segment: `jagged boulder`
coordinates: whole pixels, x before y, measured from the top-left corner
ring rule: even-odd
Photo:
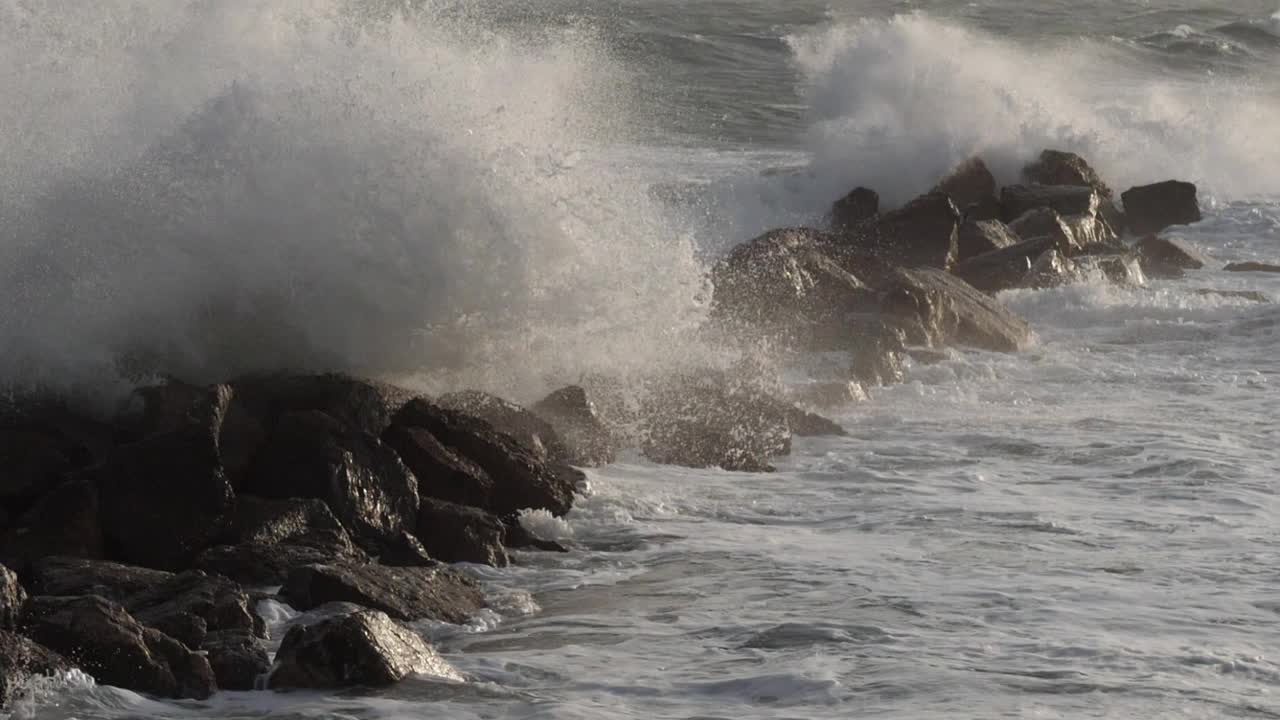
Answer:
[[[1133,288],[1146,287],[1147,280],[1141,269],[1137,256],[1125,254],[1112,254],[1079,258],[1076,263],[1085,271],[1093,271],[1100,274],[1111,282],[1122,287]]]
[[[176,575],[166,581],[129,596],[122,604],[138,622],[161,631],[193,648],[201,648],[210,632],[243,632],[264,638],[266,634],[265,622],[257,614],[247,593],[236,583],[223,577],[194,570]]]
[[[558,515],[566,514],[572,506],[576,486],[584,477],[580,472],[567,466],[546,462],[532,450],[522,445],[509,435],[499,432],[482,419],[437,405],[420,398],[409,402],[396,416],[393,426],[424,429],[451,450],[479,466],[493,482],[493,490],[489,503],[483,508],[500,516],[512,515],[525,508],[546,509]]]
[[[1042,152],[1038,159],[1024,167],[1023,175],[1029,183],[1050,186],[1087,186],[1093,188],[1103,198],[1112,198],[1112,191],[1101,179],[1094,169],[1080,156],[1074,153],[1047,149]]]
[[[22,572],[33,561],[47,556],[64,555],[92,558],[102,558],[104,553],[104,539],[99,513],[99,491],[97,485],[84,479],[63,483],[40,499],[35,506],[11,523],[0,544],[0,561]]]
[[[259,636],[252,632],[231,630],[211,632],[205,638],[202,649],[206,654],[220,689],[226,690],[247,691],[259,689],[262,681],[270,671],[272,664],[265,644]]]
[[[1130,231],[1137,235],[1144,235],[1156,233],[1170,226],[1196,223],[1202,219],[1197,197],[1197,187],[1192,183],[1170,180],[1164,182],[1131,188],[1121,195]]]
[[[569,462],[571,454],[552,425],[535,413],[517,404],[490,394],[473,390],[445,394],[435,400],[438,405],[485,420],[495,429],[512,437],[525,447],[532,449],[545,461],[565,463]]]
[[[615,438],[604,422],[584,387],[573,385],[554,391],[532,406],[532,411],[551,425],[560,437],[567,450],[566,462],[573,465],[588,467],[605,465],[614,461],[617,451]]]
[[[406,621],[428,619],[460,624],[484,605],[483,595],[473,580],[459,572],[444,566],[428,567],[390,567],[372,564],[333,563],[295,568],[280,593],[287,603],[300,610],[310,610],[331,602],[346,602],[383,611],[395,618]]]
[[[1149,276],[1174,278],[1183,276],[1185,270],[1204,268],[1208,263],[1198,252],[1181,240],[1150,235],[1138,241],[1134,248],[1138,255],[1142,269]]]
[[[964,208],[981,203],[996,195],[997,181],[980,157],[973,157],[960,164],[938,183],[933,191],[947,194],[958,208]]]
[[[334,535],[341,537],[348,536],[346,529],[323,500],[314,498],[293,498],[277,499],[240,495],[237,499],[226,528],[220,539],[227,544],[306,544],[309,539],[316,538],[326,542]]]
[[[985,253],[1005,248],[1018,243],[1023,239],[1000,220],[979,220],[966,219],[958,231],[958,249],[957,262],[962,262]]]
[[[447,563],[467,562],[501,567],[510,563],[504,546],[505,526],[499,518],[478,508],[468,507],[434,499],[424,498],[420,508],[417,534],[432,557]]]
[[[864,282],[846,270],[829,254],[839,241],[832,236],[805,227],[771,231],[735,248],[712,269],[713,288],[712,313],[717,319],[743,324],[785,336],[801,332],[807,326],[822,323],[833,317],[838,317],[870,302],[871,296]]]
[[[246,476],[244,490],[263,497],[279,499],[308,498],[323,500],[363,548],[377,554],[401,532],[415,527],[418,502],[418,482],[396,453],[378,438],[356,428],[349,427],[323,412],[313,410],[286,414],[278,420],[270,437],[253,462]]]
[[[1028,288],[1039,289],[1057,287],[1077,282],[1083,279],[1081,271],[1075,262],[1054,248],[1048,250],[1033,262],[1020,285]]]
[[[1001,194],[1002,219],[1011,223],[1029,211],[1039,208],[1049,208],[1063,216],[1078,215],[1097,216],[1100,205],[1100,198],[1096,190],[1089,187],[1075,186],[1011,185],[1003,188]]]
[[[892,262],[910,267],[932,267],[950,270],[958,255],[957,236],[962,215],[946,192],[933,192],[917,198],[901,208],[883,215],[877,225],[878,247],[873,249]]]
[[[23,636],[4,630],[0,630],[0,710],[12,700],[17,689],[30,676],[49,676],[71,670],[71,666],[62,656]]]
[[[851,345],[850,362],[850,376],[857,382],[885,386],[903,382],[905,375],[905,364],[907,349],[907,338],[902,329],[892,322],[888,322],[878,315],[862,315],[850,323],[850,329],[856,339]]]
[[[971,258],[956,266],[954,274],[975,288],[987,292],[996,292],[1021,286],[1033,264],[1050,250],[1064,256],[1068,255],[1063,250],[1064,244],[1060,236],[1044,235]]]
[[[196,567],[208,573],[221,575],[252,587],[278,586],[284,584],[293,569],[309,565],[336,562],[359,564],[371,562],[363,551],[351,544],[348,538],[332,534],[326,543],[320,535],[307,538],[307,544],[251,544],[213,547],[201,554],[196,561]]]
[[[188,566],[197,554],[212,544],[234,501],[234,493],[226,478],[219,460],[215,437],[203,425],[193,424],[177,430],[157,435],[118,449],[103,463],[83,472],[82,477],[97,487],[99,515],[105,542],[117,558],[135,564],[164,569]]]
[[[1025,349],[1034,341],[1034,335],[1026,322],[992,298],[951,274],[931,269],[898,269],[882,296],[882,306],[888,315],[923,328],[928,340],[934,345],[960,344],[999,352],[1011,352]]]
[[[387,428],[396,412],[417,394],[409,390],[385,383],[341,374],[298,374],[277,373],[244,377],[231,382],[237,403],[270,430],[278,420],[289,414],[320,412],[335,419],[339,424],[353,431],[377,437]]]
[[[271,689],[329,689],[356,686],[384,686],[396,683],[410,675],[427,675],[460,682],[463,678],[413,631],[397,624],[383,612],[335,605],[314,617],[303,619],[286,633],[277,656],[277,664],[269,679]]]
[[[174,577],[173,573],[106,561],[64,556],[52,556],[36,561],[31,567],[29,585],[34,594],[44,596],[70,596],[95,595],[122,604],[130,597],[163,585]]]
[[[841,233],[856,227],[867,221],[872,220],[879,214],[879,196],[875,191],[864,187],[858,187],[834,203],[831,212],[831,226],[834,232]]]
[[[0,565],[0,630],[11,630],[16,627],[23,609],[27,600],[27,595],[16,574],[7,567]]]
[[[23,618],[23,631],[35,641],[69,659],[100,682],[167,698],[206,699],[217,689],[213,671],[204,655],[193,652],[181,643],[157,630],[142,626],[119,605],[97,596],[75,597],[33,597]]]
[[[494,481],[480,466],[446,446],[424,428],[393,425],[384,432],[382,439],[390,447],[396,451],[418,480],[418,490],[421,498],[435,498],[478,507],[490,507],[494,490]]]

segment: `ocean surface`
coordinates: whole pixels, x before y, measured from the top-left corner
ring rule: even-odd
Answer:
[[[878,189],[887,205],[908,201],[958,161],[979,152],[1005,181],[1045,146],[1081,152],[1115,188],[1176,177],[1198,183],[1206,220],[1170,231],[1218,261],[1280,262],[1280,15],[1276,0],[916,0],[580,0],[365,2],[323,0],[0,0],[0,381],[57,388],[105,406],[151,372],[211,380],[264,367],[341,368],[433,387],[478,386],[527,400],[586,373],[625,373],[716,358],[690,338],[705,313],[707,262],[768,227],[818,221],[830,202],[859,183]],[[568,518],[528,517],[538,531],[573,544],[570,555],[523,554],[511,569],[477,568],[493,607],[467,627],[422,626],[467,682],[412,680],[380,693],[222,693],[207,702],[158,702],[74,676],[45,682],[11,710],[14,718],[551,718],[896,718],[1280,718],[1280,424],[1280,306],[1197,290],[1255,290],[1280,300],[1280,277],[1207,270],[1133,291],[1099,283],[1000,295],[1035,326],[1039,344],[1018,356],[953,350],[941,364],[910,367],[906,382],[834,411],[849,438],[802,440],[769,476],[658,467],[634,455],[589,474],[590,486]],[[267,604],[278,630],[293,614]]]

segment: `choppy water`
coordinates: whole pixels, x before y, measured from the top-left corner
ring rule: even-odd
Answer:
[[[900,201],[923,189],[954,161],[980,150],[1006,174],[1046,145],[1083,151],[1115,185],[1175,176],[1200,182],[1207,220],[1176,232],[1218,260],[1280,260],[1280,13],[1272,0],[1212,7],[1190,2],[807,2],[637,0],[426,5],[428,23],[396,25],[373,47],[342,22],[342,3],[104,3],[100,12],[74,2],[0,3],[0,29],[27,61],[0,69],[0,87],[28,102],[0,109],[0,207],[16,219],[4,230],[6,378],[85,386],[122,352],[215,374],[321,347],[317,365],[430,374],[433,364],[523,348],[522,366],[460,377],[498,388],[626,362],[654,362],[698,315],[702,261],[767,226],[810,219],[857,181]],[[1280,466],[1280,308],[1195,292],[1201,288],[1259,290],[1280,299],[1280,278],[1207,271],[1133,292],[1097,284],[1001,296],[1035,325],[1040,345],[1019,356],[961,352],[840,413],[850,438],[801,441],[773,476],[658,468],[634,457],[590,474],[592,489],[566,521],[542,524],[579,547],[569,556],[527,555],[519,568],[483,571],[496,610],[467,628],[423,627],[468,679],[464,686],[412,681],[380,694],[222,694],[207,703],[162,704],[79,680],[57,683],[17,710],[18,717],[447,718],[1264,718],[1280,716],[1280,607],[1275,482]],[[191,328],[192,317],[262,318],[228,299],[261,298],[273,315],[236,337]],[[75,91],[112,80],[127,101],[97,106],[87,124]],[[96,226],[63,226],[57,241],[32,248],[67,202]],[[331,201],[366,224],[333,222]],[[281,326],[295,334],[259,352]],[[282,271],[293,294],[272,295]],[[208,113],[205,99],[233,97]],[[314,304],[337,289],[343,302]]]

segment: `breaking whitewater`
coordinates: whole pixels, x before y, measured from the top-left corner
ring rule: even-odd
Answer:
[[[5,388],[0,450],[0,714],[17,718],[582,717],[1273,717],[1276,713],[1275,495],[1280,206],[1276,124],[1280,21],[1267,10],[1059,8],[1052,2],[984,8],[942,3],[929,15],[750,2],[678,12],[656,1],[599,7],[312,2],[147,2],[0,4],[0,86],[13,101],[0,108],[0,378]]]

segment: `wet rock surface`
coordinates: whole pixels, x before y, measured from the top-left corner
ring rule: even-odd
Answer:
[[[396,623],[384,613],[373,610],[332,606],[321,617],[300,623],[288,631],[277,655],[277,666],[270,676],[269,685],[272,689],[308,689],[390,685],[415,674],[460,681],[461,677],[415,632]]]
[[[447,563],[468,562],[501,567],[510,563],[504,544],[505,526],[499,518],[480,509],[432,499],[424,499],[420,507],[417,535],[432,557]]]
[[[0,564],[0,630],[13,630],[17,625],[27,600],[27,594],[15,572]]]
[[[11,700],[21,685],[31,676],[48,676],[70,670],[72,666],[59,654],[42,646],[30,639],[6,630],[0,629],[0,708],[4,708]]]
[[[1026,322],[992,298],[952,275],[941,271],[925,269],[909,270],[901,269],[896,272],[893,284],[885,290],[882,302],[886,312],[906,321],[919,323],[934,345],[958,344],[1002,352],[1014,352],[1027,348],[1035,337]]]
[[[310,610],[332,602],[345,602],[380,610],[397,619],[405,621],[427,619],[463,624],[470,615],[484,606],[483,596],[475,582],[463,574],[443,566],[431,567],[390,567],[373,564],[334,564],[301,567],[293,570],[280,594],[291,605],[300,610]]]
[[[532,411],[545,420],[553,427],[562,440],[567,452],[565,461],[572,465],[588,467],[605,465],[613,462],[617,452],[616,441],[585,389],[577,384],[556,390],[532,406]]]
[[[1122,198],[1130,231],[1137,235],[1145,235],[1155,233],[1173,225],[1183,225],[1199,222],[1202,218],[1198,202],[1196,186],[1191,183],[1173,180],[1131,188],[1122,194]]]

